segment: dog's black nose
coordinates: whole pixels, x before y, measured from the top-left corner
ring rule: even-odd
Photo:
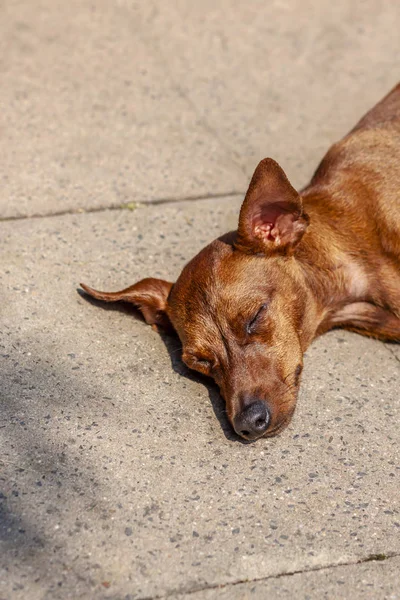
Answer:
[[[259,400],[254,402],[253,402],[245,407],[242,412],[237,415],[234,420],[234,429],[239,435],[248,439],[256,439],[264,434],[269,426],[270,418],[270,414],[266,405],[265,402]]]

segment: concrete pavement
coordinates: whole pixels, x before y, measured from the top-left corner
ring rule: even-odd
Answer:
[[[310,0],[289,0],[238,2],[234,0],[191,2],[97,1],[5,0],[0,9],[0,47],[2,130],[2,176],[1,215],[8,216],[47,214],[68,210],[91,209],[168,198],[175,199],[244,191],[256,163],[267,154],[281,162],[295,186],[303,186],[328,146],[352,127],[361,115],[397,83],[400,46],[398,7],[389,1],[317,2]]]
[[[278,438],[245,445],[233,436],[215,387],[183,368],[176,340],[158,336],[131,311],[100,306],[81,297],[76,290],[80,280],[103,289],[119,289],[148,274],[174,280],[185,262],[209,240],[234,227],[247,180],[259,158],[269,154],[281,161],[296,185],[303,185],[327,146],[344,132],[397,81],[399,12],[392,2],[326,2],[218,3],[70,2],[7,0],[0,9],[2,85],[0,91],[3,118],[0,209],[1,360],[0,435],[0,599],[56,599],[257,598],[400,598],[399,413],[400,349],[338,330],[323,337],[307,352],[302,390],[293,424]]]

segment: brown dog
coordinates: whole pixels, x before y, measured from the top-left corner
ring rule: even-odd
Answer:
[[[227,414],[236,432],[247,440],[276,434],[288,424],[295,409],[304,351],[315,337],[334,327],[342,327],[381,339],[400,341],[400,84],[368,113],[348,135],[329,150],[308,186],[300,194],[292,187],[280,166],[270,158],[261,161],[254,174],[240,212],[238,230],[225,235],[208,245],[186,266],[175,284],[156,279],[145,279],[122,291],[113,293],[100,292],[80,284],[89,295],[108,302],[121,300],[132,303],[141,311],[147,323],[164,327],[172,326],[179,335],[183,348],[183,361],[191,368],[212,377],[217,383],[226,402]]]

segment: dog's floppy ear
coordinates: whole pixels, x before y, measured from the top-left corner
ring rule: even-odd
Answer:
[[[300,196],[290,183],[281,167],[272,158],[266,158],[259,163],[252,178],[240,212],[237,240],[235,245],[240,250],[252,253],[261,253],[288,252],[299,242],[307,228],[309,220],[307,215],[303,213],[303,208]]]
[[[160,326],[165,329],[169,329],[172,327],[166,313],[166,306],[169,293],[173,284],[164,280],[152,278],[146,278],[131,286],[123,290],[116,292],[102,292],[94,289],[82,283],[80,284],[84,291],[91,296],[96,299],[107,302],[111,302],[122,301],[132,303],[142,314],[146,322],[151,325]]]

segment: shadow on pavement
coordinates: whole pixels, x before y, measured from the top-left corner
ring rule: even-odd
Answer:
[[[176,373],[191,380],[202,384],[207,388],[210,400],[214,413],[220,424],[225,437],[230,441],[238,442],[245,445],[252,443],[241,438],[235,433],[226,415],[225,407],[225,403],[219,392],[217,387],[212,380],[187,368],[181,359],[181,345],[179,337],[160,332],[160,336],[170,356],[171,366]],[[139,310],[135,309],[131,304],[124,302],[112,303],[108,304],[90,297],[82,289],[77,289],[79,295],[91,304],[106,310],[118,311],[131,316],[143,322],[145,322]]]
[[[88,453],[71,437],[67,442],[57,432],[64,430],[76,406],[81,403],[82,413],[89,414],[88,421],[96,421],[90,404],[102,390],[89,390],[74,372],[68,373],[48,361],[45,348],[40,356],[31,355],[25,351],[23,361],[19,362],[19,348],[30,348],[30,340],[21,341],[12,339],[10,354],[2,354],[2,390],[0,398],[0,573],[3,571],[2,584],[8,586],[9,593],[21,594],[22,598],[29,598],[34,584],[47,591],[46,598],[57,598],[58,591],[67,584],[88,590],[96,583],[88,572],[95,568],[94,560],[86,558],[84,565],[69,547],[69,540],[75,538],[74,545],[79,545],[80,533],[89,536],[96,531],[98,520],[108,519],[101,499],[106,492],[96,475],[97,465],[91,463]],[[5,589],[0,585],[0,598]],[[89,426],[82,422],[82,429]]]

